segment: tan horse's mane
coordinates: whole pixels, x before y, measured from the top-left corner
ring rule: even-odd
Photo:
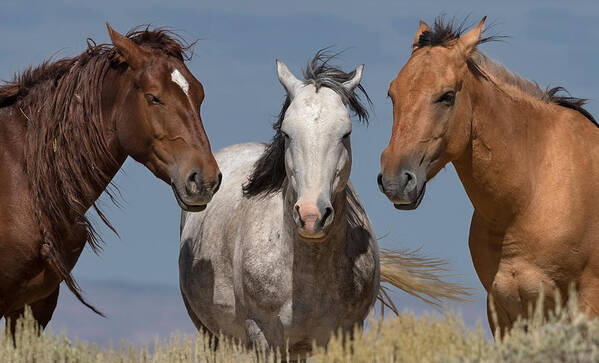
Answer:
[[[471,57],[472,61],[476,63],[486,74],[492,76],[497,85],[506,84],[516,88],[527,95],[543,101],[548,101],[547,94],[547,90],[542,89],[537,83],[528,79],[524,78],[516,73],[512,72],[502,65],[482,53],[477,51]]]
[[[572,109],[577,111],[597,126],[599,125],[592,115],[583,107],[588,100],[569,96],[558,95],[562,92],[568,94],[565,88],[561,87],[547,88],[543,89],[535,82],[527,79],[509,70],[504,66],[478,51],[476,51],[470,58],[473,63],[483,72],[486,74],[486,79],[491,80],[500,89],[509,95],[514,96],[513,89],[520,92],[527,98],[546,104],[556,104],[560,106]],[[507,87],[511,87],[510,93],[505,91]]]

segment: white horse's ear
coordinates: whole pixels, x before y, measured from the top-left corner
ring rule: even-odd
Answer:
[[[277,59],[276,61],[278,78],[280,82],[286,90],[290,98],[293,98],[297,90],[303,83],[295,77],[290,71],[285,64]]]
[[[360,84],[363,72],[364,67],[364,63],[355,69],[354,76],[352,79],[347,81],[343,83],[343,87],[348,91],[351,92],[356,87]]]

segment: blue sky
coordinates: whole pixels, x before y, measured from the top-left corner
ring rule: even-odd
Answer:
[[[285,95],[275,75],[275,58],[283,60],[297,76],[317,49],[329,46],[347,50],[336,63],[348,71],[365,62],[363,84],[374,102],[370,126],[355,125],[352,140],[354,159],[352,179],[379,236],[386,236],[379,243],[386,248],[422,248],[423,254],[446,259],[458,280],[475,289],[477,296],[483,294],[469,256],[467,238],[472,208],[452,166],[447,167],[429,184],[423,204],[415,212],[397,211],[377,189],[375,178],[379,170],[379,155],[388,142],[392,121],[390,101],[386,97],[388,85],[409,57],[411,41],[421,18],[430,24],[439,13],[460,18],[469,15],[473,24],[486,14],[493,25],[492,32],[509,36],[507,41],[483,45],[483,51],[515,72],[544,86],[565,86],[574,96],[590,98],[589,110],[596,114],[599,109],[595,98],[599,91],[599,50],[599,5],[592,1],[578,1],[575,5],[559,1],[422,1],[418,2],[386,1],[219,1],[20,1],[4,1],[0,18],[3,50],[0,54],[0,78],[7,79],[30,64],[37,64],[56,52],[65,56],[77,54],[84,49],[87,36],[99,43],[109,41],[104,22],[108,20],[116,30],[124,32],[136,25],[148,23],[174,28],[188,39],[201,38],[195,49],[195,56],[188,67],[205,86],[206,98],[202,109],[204,124],[214,150],[240,142],[269,140],[272,134],[271,125]],[[138,164],[129,159],[115,180],[124,197],[124,207],[119,209],[103,203],[121,238],[102,228],[106,248],[100,257],[86,250],[73,271],[94,304],[113,306],[115,312],[102,321],[83,309],[76,315],[69,309],[77,309],[67,290],[63,290],[52,328],[58,330],[63,326],[83,338],[94,337],[93,327],[101,325],[115,342],[122,337],[134,339],[131,334],[119,328],[119,324],[139,324],[140,308],[158,312],[165,303],[178,317],[159,329],[161,334],[176,329],[190,331],[190,324],[179,317],[185,315],[177,290],[178,281],[179,209],[168,186]],[[477,297],[473,303],[459,306],[471,316],[486,321],[484,304]],[[400,306],[424,308],[400,293],[396,299]],[[141,285],[148,294],[134,294]],[[140,331],[153,329],[140,324]],[[151,296],[169,296],[167,301]]]

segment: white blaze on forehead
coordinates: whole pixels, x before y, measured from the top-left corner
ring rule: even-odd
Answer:
[[[187,81],[184,77],[178,70],[179,69],[175,69],[171,74],[171,78],[173,82],[180,86],[180,87],[184,92],[188,97],[189,95],[188,93],[189,89],[189,85]]]

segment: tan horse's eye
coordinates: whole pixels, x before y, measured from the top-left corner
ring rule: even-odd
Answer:
[[[453,91],[446,91],[437,101],[438,103],[442,103],[446,104],[450,106],[454,104],[455,102],[455,92]]]
[[[147,93],[144,95],[149,105],[155,105],[162,104],[162,101],[156,96],[152,94],[148,93]]]

